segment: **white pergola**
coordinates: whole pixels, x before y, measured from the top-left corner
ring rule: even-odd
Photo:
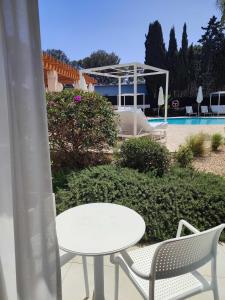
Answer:
[[[164,120],[167,121],[168,98],[169,73],[169,71],[151,66],[135,62],[134,63],[124,64],[120,64],[107,66],[92,68],[82,70],[81,72],[87,74],[101,76],[118,79],[118,109],[122,108],[121,107],[121,98],[122,94],[121,91],[121,87],[122,79],[129,78],[133,78],[133,87],[134,85],[133,91],[134,105],[134,109],[137,110],[137,84],[138,78],[142,77],[160,75],[165,75],[166,88],[165,89],[165,107]],[[134,136],[138,135],[137,134],[137,118],[135,113],[134,122]]]
[[[210,93],[210,105],[211,107],[212,97],[213,96],[218,96],[218,101],[217,105],[220,105],[221,95],[225,95],[225,91],[216,91],[218,92],[214,92]]]
[[[146,104],[145,101],[146,103],[145,98],[145,93],[137,93],[137,96],[142,96],[142,104],[140,104],[138,105],[137,103],[137,108],[140,108],[144,110],[147,108],[150,108],[150,104]],[[122,92],[121,97],[123,100],[123,106],[126,107],[126,97],[133,97],[134,94],[132,93],[123,93]],[[118,100],[118,102],[117,105],[119,102]],[[122,103],[121,104],[122,106]]]

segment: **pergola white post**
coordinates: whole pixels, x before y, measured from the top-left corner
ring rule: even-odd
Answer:
[[[120,109],[121,105],[121,77],[119,77],[118,80],[118,106]]]
[[[221,95],[219,91],[218,100],[218,107],[220,105],[221,99]]]
[[[146,108],[145,107],[145,93],[143,96],[143,109],[144,113]]]
[[[166,75],[166,84],[165,99],[165,110],[164,117],[164,121],[167,121],[168,111],[168,94],[169,78],[169,73],[167,70]]]
[[[135,112],[134,117],[134,136],[138,135],[137,134],[137,67],[138,66],[134,65],[134,83],[133,81],[134,87],[134,108]]]

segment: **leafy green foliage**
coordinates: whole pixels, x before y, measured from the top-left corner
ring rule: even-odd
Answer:
[[[170,72],[170,79],[169,91],[173,98],[183,98],[188,96],[195,97],[199,85],[202,85],[205,96],[206,95],[215,90],[223,90],[225,78],[224,72],[225,66],[225,45],[224,22],[224,13],[222,19],[218,21],[215,15],[210,19],[207,26],[202,28],[203,33],[198,45],[189,45],[188,41],[187,26],[185,22],[183,29],[181,46],[179,50],[178,50],[174,27],[170,30],[169,46],[166,52],[163,38],[161,24],[157,21],[149,25],[149,30],[146,36],[145,47],[145,63],[161,68],[168,69]],[[146,77],[146,82],[149,95],[154,96],[153,106],[157,106],[158,87],[164,86],[164,82],[161,77],[152,78]],[[223,14],[224,12],[225,4],[225,0],[216,0]],[[165,56],[166,58],[166,65],[165,62]]]
[[[177,75],[178,59],[178,55],[177,42],[175,34],[175,29],[173,26],[170,32],[170,36],[168,50],[166,56],[167,63],[167,67],[170,73],[169,80],[171,81],[169,82],[170,94],[172,94],[173,95],[176,88],[177,80]]]
[[[103,50],[98,50],[91,53],[90,56],[84,58],[77,61],[76,63],[83,68],[92,68],[99,67],[103,66],[116,65],[120,63],[120,59],[118,55],[113,52],[109,53]],[[118,83],[118,80],[114,78],[109,78],[101,76],[94,76],[98,83],[106,84],[111,83]]]
[[[202,80],[203,84],[206,88],[206,92],[207,94],[213,90],[220,90],[224,85],[225,75],[224,77],[225,59],[224,51],[225,49],[225,44],[224,27],[222,23],[214,16],[209,20],[207,27],[202,27],[204,33],[199,41],[202,45],[201,66]]]
[[[68,185],[66,189],[58,191],[56,197],[58,213],[75,206],[87,203],[96,202],[104,202],[121,204],[131,208],[141,214],[145,221],[146,225],[146,234],[144,238],[145,241],[162,240],[175,237],[178,223],[180,219],[185,219],[192,224],[201,230],[207,229],[217,225],[223,223],[225,218],[225,182],[223,178],[219,176],[199,172],[189,169],[173,169],[163,177],[155,177],[150,174],[140,173],[135,170],[109,165],[94,167],[77,172],[75,172],[68,176]]]
[[[219,147],[223,145],[224,139],[222,135],[223,134],[217,133],[216,133],[212,135],[211,140],[211,147],[213,151],[217,151]]]
[[[110,53],[105,52],[107,51],[102,50],[98,50],[98,51],[93,52],[89,55],[91,56],[85,57],[85,58],[78,61],[78,63],[81,67],[86,68],[91,68],[104,66],[115,65],[120,63],[120,59],[114,52]]]
[[[154,22],[149,24],[149,28],[148,32],[146,36],[145,47],[145,64],[164,69],[166,68],[166,52],[161,25],[158,20]],[[148,91],[149,95],[153,95],[155,99],[158,95],[158,91],[160,86],[164,86],[165,84],[165,79],[161,76],[148,76],[144,79],[146,79],[146,84]],[[155,104],[157,104],[156,101]]]
[[[54,194],[58,189],[62,189],[66,187],[67,185],[67,177],[71,172],[71,170],[67,169],[64,170],[62,169],[55,171],[52,172],[52,181]]]
[[[183,146],[180,146],[175,156],[177,162],[180,167],[182,167],[187,168],[185,167],[190,167],[193,160],[193,154],[191,149],[186,145],[181,145]]]
[[[153,140],[148,137],[144,137],[142,138],[132,138],[127,140],[123,143],[121,147],[120,158],[121,158],[120,162],[122,166],[131,168],[136,169],[142,172],[146,172],[150,171],[159,176],[161,176],[168,170],[170,163],[170,156],[168,151],[166,147]]]
[[[194,157],[200,157],[204,155],[205,151],[205,134],[203,133],[199,133],[197,134],[191,135],[187,140],[187,146],[192,152]]]
[[[48,49],[45,51],[43,52],[55,58],[56,59],[61,61],[67,64],[70,62],[68,57],[67,56],[62,50],[58,49],[59,50],[55,49]]]
[[[216,2],[218,6],[221,11],[222,16],[221,17],[221,21],[224,25],[225,17],[225,0],[216,0]]]
[[[52,154],[53,166],[59,162],[59,166],[62,167],[61,162],[68,161],[70,166],[86,164],[83,160],[91,156],[101,161],[102,157],[102,150],[114,145],[117,138],[117,121],[111,105],[105,98],[95,93],[91,93],[78,90],[73,90],[65,90],[59,93],[47,93],[47,100],[48,124],[49,131],[50,147]],[[80,96],[81,101],[76,101],[75,96]]]

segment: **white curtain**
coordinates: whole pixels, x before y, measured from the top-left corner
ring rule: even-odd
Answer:
[[[38,9],[37,0],[0,0],[0,300],[61,300],[61,285],[57,241],[55,229],[55,221],[53,208],[50,163],[47,128],[46,105],[44,96],[43,73],[42,69]]]

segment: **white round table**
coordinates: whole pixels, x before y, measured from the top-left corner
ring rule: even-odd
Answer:
[[[135,211],[123,206],[109,203],[93,203],[75,207],[67,210],[56,217],[56,226],[59,246],[62,250],[83,256],[94,256],[94,294],[96,300],[104,300],[104,272],[103,259],[104,255],[107,255],[122,251],[137,243],[142,237],[145,231],[145,224],[143,218],[137,213]]]

